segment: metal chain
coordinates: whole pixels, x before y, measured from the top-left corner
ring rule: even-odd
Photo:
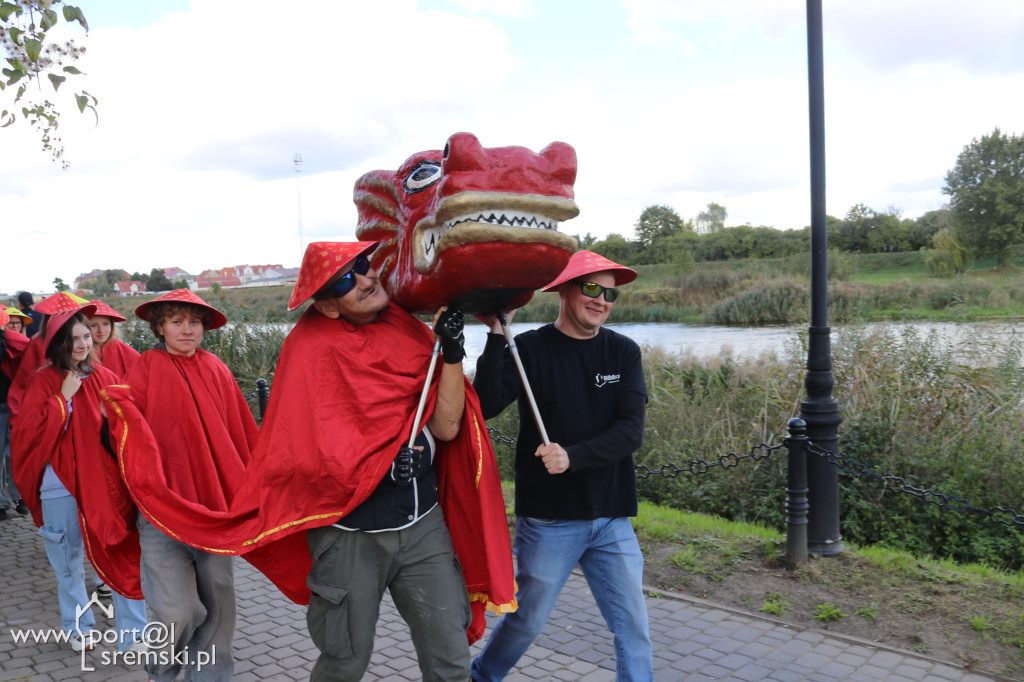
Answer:
[[[497,428],[488,426],[487,428],[490,434],[492,440],[509,445],[513,445],[517,442],[516,438],[506,436],[501,433]]]
[[[720,456],[717,461],[693,460],[687,466],[681,467],[674,464],[666,464],[657,469],[652,469],[646,465],[641,464],[635,466],[637,479],[645,479],[653,475],[659,475],[666,478],[673,478],[684,472],[697,475],[706,473],[713,468],[718,467],[725,469],[737,466],[740,462],[748,459],[755,462],[767,458],[777,451],[786,446],[782,445],[770,446],[764,442],[752,447],[749,454],[740,455],[733,452]],[[506,444],[512,445],[516,444],[516,439],[504,435],[497,429],[493,427],[488,427],[492,440]]]
[[[717,461],[691,460],[689,465],[682,467],[672,464],[664,464],[658,469],[654,469],[642,464],[636,465],[637,479],[645,479],[652,475],[660,475],[667,478],[673,478],[684,472],[696,475],[707,474],[713,467],[720,467],[726,469],[738,466],[741,461],[748,460],[755,462],[768,458],[775,452],[785,447],[784,445],[770,446],[764,442],[757,445],[752,446],[748,454],[741,455],[731,451],[718,457]]]
[[[907,484],[903,477],[888,474],[880,475],[873,472],[863,463],[823,449],[812,442],[807,442],[807,452],[822,457],[837,467],[839,471],[858,478],[881,482],[887,487],[899,493],[904,493],[922,499],[943,509],[967,514],[972,513],[989,517],[992,521],[1008,526],[1024,526],[1024,515],[1014,510],[997,506],[985,509],[974,506],[966,499]]]

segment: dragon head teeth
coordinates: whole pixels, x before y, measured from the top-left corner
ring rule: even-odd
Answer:
[[[558,221],[542,215],[515,211],[485,211],[475,213],[460,215],[446,222],[445,226],[449,229],[459,224],[467,222],[474,222],[484,224],[502,225],[554,230],[558,229]]]

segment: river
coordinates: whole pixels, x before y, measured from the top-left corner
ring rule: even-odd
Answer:
[[[675,323],[638,323],[618,324],[611,322],[607,327],[628,336],[641,345],[660,349],[673,354],[691,354],[699,358],[715,357],[728,348],[734,357],[755,357],[765,351],[782,356],[788,344],[796,343],[801,332],[806,332],[807,326],[783,326],[737,327]],[[869,329],[880,326],[915,329],[919,334],[924,335],[934,332],[942,339],[958,344],[970,339],[999,346],[1024,343],[1024,322],[985,321],[968,323],[942,322],[894,322],[872,323],[864,325]],[[473,363],[482,351],[487,331],[482,325],[468,324],[465,329],[467,360]],[[513,321],[511,327],[513,334],[540,327],[543,323],[521,323]],[[843,327],[832,327],[832,343],[843,331]]]

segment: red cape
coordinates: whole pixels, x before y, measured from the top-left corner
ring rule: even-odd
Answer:
[[[118,455],[124,482],[143,515],[169,536],[209,552],[228,553],[210,543],[197,542],[194,535],[203,535],[199,527],[211,518],[225,515],[240,486],[259,432],[247,403],[229,369],[214,355],[200,348],[192,357],[175,356],[157,348],[143,354],[123,385],[107,386],[102,395],[106,402],[112,443]],[[279,545],[244,557],[274,580],[275,571],[291,569],[305,560],[307,574],[310,561],[307,547],[298,538],[278,554]],[[274,562],[283,559],[283,569]]]
[[[30,341],[20,357],[20,365],[12,379],[7,400],[9,409],[11,413],[10,420],[12,426],[15,421],[29,383],[36,372],[44,363],[45,347],[45,340],[40,334],[36,334]]]
[[[117,461],[101,444],[100,391],[105,385],[115,383],[118,377],[103,367],[96,367],[73,397],[71,415],[60,392],[65,372],[48,366],[34,374],[23,401],[19,419],[12,432],[12,464],[15,481],[37,527],[43,524],[39,490],[48,463],[76,501],[87,555],[103,581],[127,598],[142,599],[139,571],[140,552],[134,505],[121,479]]]
[[[5,341],[4,346],[5,350],[4,354],[0,359],[0,370],[6,375],[8,379],[13,379],[16,374],[21,362],[23,354],[30,342],[28,338],[20,333],[5,329],[4,334]]]
[[[387,472],[400,446],[407,443],[433,344],[428,326],[391,304],[374,323],[354,328],[339,320],[327,319],[312,308],[304,314],[285,342],[276,371],[271,399],[253,458],[228,512],[212,511],[197,519],[197,508],[179,509],[174,501],[159,497],[159,478],[126,448],[123,463],[138,475],[128,483],[137,499],[148,498],[142,511],[195,547],[266,559],[259,567],[296,603],[308,603],[309,591],[305,582],[311,566],[304,530],[333,523],[367,498]],[[441,503],[473,604],[474,618],[467,637],[473,642],[484,633],[484,608],[500,612],[515,610],[511,551],[504,502],[491,444],[474,390],[466,381],[466,407],[457,439],[447,443],[438,441],[435,456],[441,487]],[[128,408],[114,430],[129,429],[120,437],[130,440],[133,418]],[[438,372],[424,411],[424,422],[433,413]]]
[[[95,356],[100,363],[119,377],[123,378],[127,376],[137,363],[140,357],[140,353],[116,337],[111,339],[101,347],[96,349]]]

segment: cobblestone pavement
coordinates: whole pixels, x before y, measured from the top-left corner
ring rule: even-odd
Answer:
[[[880,681],[974,682],[1001,678],[966,672],[958,667],[913,654],[810,629],[801,630],[758,616],[679,597],[648,598],[653,643],[656,680],[817,681],[840,680]],[[138,665],[113,664],[114,646],[105,643],[83,657],[56,643],[15,643],[14,634],[59,626],[55,581],[44,553],[42,542],[30,520],[12,514],[11,520],[0,523],[0,680],[102,680],[131,681],[147,679]],[[306,632],[304,608],[287,601],[266,579],[243,560],[236,561],[238,620],[235,640],[236,682],[307,679],[317,653]],[[615,680],[612,641],[582,577],[574,574],[567,585],[543,633],[507,679],[511,682],[547,680],[602,682]],[[376,648],[366,680],[417,681],[420,677],[405,626],[387,598],[377,628]],[[112,628],[114,623],[97,610],[98,629]]]

